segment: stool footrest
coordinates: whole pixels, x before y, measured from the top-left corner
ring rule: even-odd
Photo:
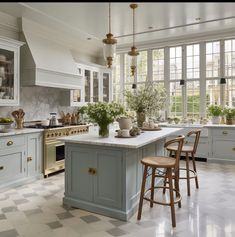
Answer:
[[[189,172],[191,172],[191,174],[194,174],[188,178],[191,179],[192,179],[197,177],[197,173],[193,170],[189,169]],[[187,177],[179,177],[179,179],[187,179]],[[179,170],[188,170],[185,168],[179,168]]]
[[[144,199],[150,202],[157,204],[170,206],[171,205],[170,202],[162,202],[156,201],[146,197],[145,195],[150,191],[152,190],[152,188],[148,188],[145,192],[145,194],[143,199]],[[174,192],[177,194],[175,200],[174,199],[174,204],[176,204],[182,200],[181,194],[175,189],[173,189],[173,193]],[[160,189],[160,188],[162,189],[164,188],[169,189],[169,187],[167,186],[154,186],[153,190],[154,189],[157,189],[155,188]]]

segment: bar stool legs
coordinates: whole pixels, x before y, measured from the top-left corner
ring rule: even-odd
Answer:
[[[186,173],[187,187],[187,193],[189,197],[190,195],[190,178],[189,163],[189,159],[188,152],[186,152]]]
[[[155,178],[155,174],[156,168],[152,168],[152,174],[151,189],[151,200],[154,200],[154,190]],[[152,209],[153,205],[153,202],[150,202],[150,206]]]
[[[197,174],[196,166],[194,154],[193,153],[191,154],[193,165],[193,169],[196,174]],[[196,188],[198,189],[199,187],[198,180],[198,176],[196,176],[195,179]]]

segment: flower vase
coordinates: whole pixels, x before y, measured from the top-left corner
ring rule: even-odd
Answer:
[[[140,128],[142,128],[143,124],[144,121],[145,123],[146,116],[144,112],[137,112],[137,126]]]
[[[107,124],[101,124],[103,125],[99,125],[99,136],[102,137],[109,137],[109,125]]]

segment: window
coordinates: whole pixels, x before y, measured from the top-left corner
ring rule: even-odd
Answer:
[[[182,79],[182,47],[180,46],[178,47],[174,47],[170,48],[170,80],[178,80]]]
[[[115,67],[114,67],[112,75],[113,83],[113,101],[120,102],[121,95],[120,78],[120,56],[119,54],[115,56],[114,63]]]
[[[173,116],[182,116],[182,105],[183,107],[182,98],[182,87],[179,82],[171,82],[170,85],[170,106],[171,104],[170,115]]]
[[[226,85],[222,85],[225,87],[225,105],[229,106],[230,107],[235,107],[235,79],[227,79],[227,81]]]
[[[200,79],[199,81],[200,75],[200,55],[199,44],[194,44],[192,45],[187,45],[186,50],[186,78],[187,82],[186,83],[186,96],[187,104],[186,109],[187,107],[187,111],[186,115],[190,117],[197,118],[199,118],[200,97]]]
[[[130,69],[131,63],[131,58],[126,52],[124,59],[124,78],[125,84],[129,83],[130,84],[134,83],[134,78],[135,77],[131,76],[131,67]]]
[[[164,81],[164,49],[155,49],[152,51],[152,55],[153,71],[153,81]]]
[[[139,53],[139,54],[137,58],[137,83],[140,82],[145,82],[147,77],[147,51],[142,51],[140,52]]]

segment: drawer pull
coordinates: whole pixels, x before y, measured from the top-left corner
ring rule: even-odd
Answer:
[[[233,151],[235,151],[235,148],[233,148]]]
[[[97,174],[97,170],[95,169],[93,169],[92,172],[93,175],[96,175]]]
[[[226,131],[221,132],[225,135],[229,133]]]
[[[32,161],[32,157],[27,157],[27,162],[28,162]]]
[[[7,146],[9,146],[13,145],[13,141],[8,141],[7,144]]]
[[[89,174],[92,174],[93,170],[92,168],[89,168],[88,171]]]
[[[3,170],[4,168],[4,166],[0,166],[0,170]]]

